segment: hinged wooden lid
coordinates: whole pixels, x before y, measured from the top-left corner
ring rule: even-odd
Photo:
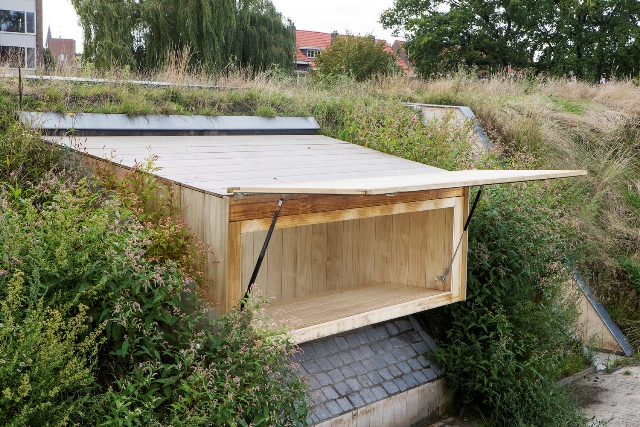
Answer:
[[[228,188],[228,193],[290,194],[325,194],[348,195],[370,195],[461,187],[529,181],[580,176],[588,174],[583,170],[468,170],[464,171],[438,172],[399,176],[305,182],[272,184],[257,186],[232,187]]]

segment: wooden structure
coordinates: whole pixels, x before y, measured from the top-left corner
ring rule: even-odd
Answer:
[[[323,136],[311,135],[236,136],[185,136],[87,137],[72,141],[73,146],[94,161],[108,159],[114,167],[130,167],[150,154],[156,155],[157,175],[167,180],[174,188],[184,217],[202,241],[210,245],[213,252],[206,275],[213,281],[208,293],[221,313],[236,306],[244,294],[279,199],[284,194],[285,200],[255,287],[274,300],[268,311],[296,321],[295,336],[299,343],[466,299],[466,238],[463,234],[463,226],[468,214],[469,186],[564,177],[586,174],[582,171],[471,171],[449,172]],[[451,263],[451,271],[444,281],[435,278],[443,275]],[[461,247],[454,258],[459,241]]]

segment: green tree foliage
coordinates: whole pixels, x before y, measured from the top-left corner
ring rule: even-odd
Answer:
[[[335,75],[346,74],[359,81],[363,81],[375,75],[389,74],[397,69],[396,57],[392,53],[385,51],[385,41],[375,41],[374,36],[356,36],[349,34],[345,36],[338,36],[333,40],[331,45],[316,58],[315,62],[319,72],[326,75]]]
[[[230,67],[249,68],[255,72],[265,70],[275,63],[286,70],[292,68],[292,59],[295,46],[295,37],[291,26],[283,22],[282,16],[269,0],[188,0],[179,2],[168,0],[115,1],[111,0],[72,0],[79,16],[84,33],[85,60],[93,62],[98,69],[109,69],[115,65],[128,66],[137,70],[153,70],[165,65],[175,55],[189,57],[189,66],[202,67],[208,72],[215,72]]]
[[[635,76],[640,72],[640,3],[634,0],[563,1],[507,0],[395,0],[394,6],[383,13],[381,19],[383,26],[405,32],[408,36],[410,51],[419,71],[426,76],[449,72],[462,65],[492,72],[505,70],[509,66],[518,69],[530,68],[559,75],[570,75],[598,82],[602,77]]]

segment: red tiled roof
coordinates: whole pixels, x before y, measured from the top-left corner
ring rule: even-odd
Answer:
[[[308,47],[317,48],[323,50],[331,45],[331,34],[329,33],[301,30],[296,30],[296,61],[304,62],[308,62],[311,67],[315,69],[315,64],[313,60],[307,57],[305,52],[300,49],[303,47]],[[397,57],[397,64],[404,70],[405,74],[413,74],[412,67],[401,58]],[[395,52],[386,40],[380,40],[376,39],[376,42],[383,41],[385,45],[384,51],[395,55]],[[340,37],[344,37],[344,35],[340,35]]]

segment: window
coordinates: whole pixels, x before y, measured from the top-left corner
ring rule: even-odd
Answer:
[[[66,60],[66,55],[63,53],[62,53],[58,55],[58,61],[63,62]]]
[[[0,9],[0,31],[9,32],[35,34],[36,30],[35,16],[35,12],[29,12]]]
[[[34,48],[27,48],[26,52],[27,56],[27,68],[36,68],[36,49]]]
[[[306,51],[306,55],[309,59],[313,59],[319,54],[319,50],[315,49],[307,49]]]
[[[33,12],[26,12],[26,32],[31,34],[35,34],[36,30],[35,13]]]

